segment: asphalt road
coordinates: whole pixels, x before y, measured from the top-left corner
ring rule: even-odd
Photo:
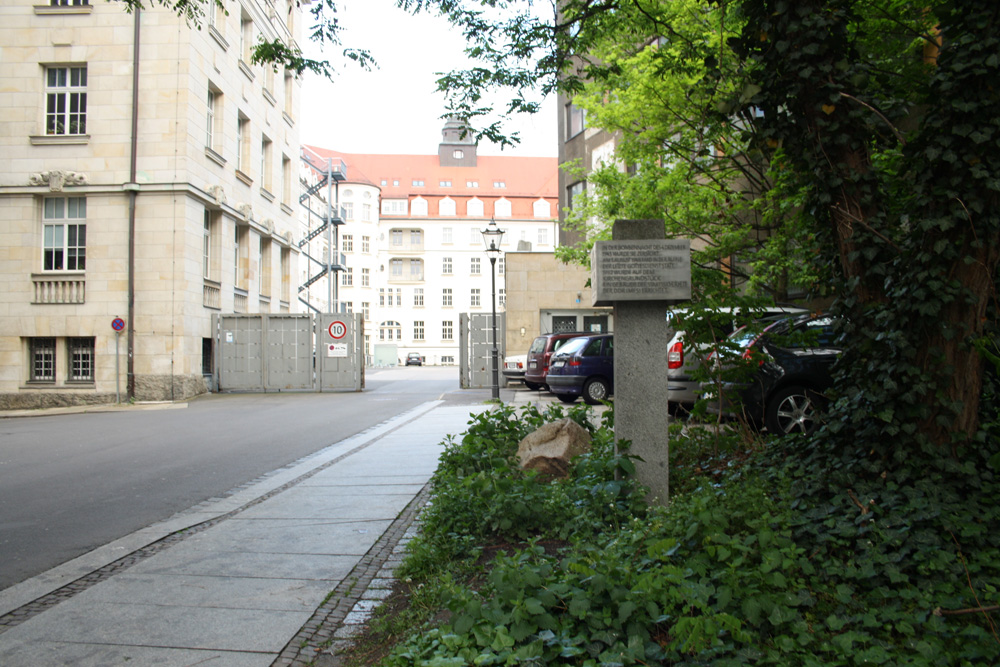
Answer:
[[[235,488],[425,402],[442,398],[451,403],[477,403],[489,397],[489,392],[459,390],[457,367],[413,367],[367,371],[365,392],[318,394],[212,394],[164,409],[129,408],[111,412],[0,419],[0,590],[208,499],[226,494]]]

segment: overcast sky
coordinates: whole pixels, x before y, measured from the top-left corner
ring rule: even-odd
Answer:
[[[344,45],[369,49],[380,67],[367,73],[351,63],[342,64],[337,60],[338,73],[333,82],[314,75],[307,75],[303,86],[301,142],[349,153],[403,154],[436,154],[443,126],[444,97],[436,91],[436,73],[450,71],[465,62],[463,36],[442,18],[423,13],[414,17],[395,7],[394,0],[342,0],[338,16],[345,27]],[[555,157],[557,153],[555,102],[550,98],[538,115],[522,117],[509,127],[520,131],[522,142],[518,148],[501,150],[498,146],[482,143],[479,148],[479,154]],[[316,49],[305,36],[303,47],[311,57],[318,57]]]

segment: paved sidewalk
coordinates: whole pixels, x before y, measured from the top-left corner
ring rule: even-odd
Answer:
[[[421,492],[436,466],[444,436],[463,433],[471,414],[489,406],[449,406],[435,400],[275,472],[225,498],[214,499],[119,540],[0,593],[0,663],[6,667],[56,665],[207,665],[232,667],[306,663],[319,639],[331,634],[347,612],[344,604],[357,600],[371,584],[371,568],[389,559],[423,501]],[[367,583],[358,576],[368,570]]]

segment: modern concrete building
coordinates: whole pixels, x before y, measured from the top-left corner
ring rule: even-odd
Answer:
[[[0,408],[104,402],[127,397],[143,400],[180,399],[206,391],[212,358],[211,315],[221,312],[293,312],[299,308],[296,296],[299,177],[298,82],[292,74],[250,64],[250,50],[259,35],[292,43],[300,30],[295,0],[229,0],[211,13],[200,30],[159,5],[129,15],[121,3],[85,0],[6,0],[0,7],[2,130],[0,134],[0,292]]]
[[[528,247],[551,262],[557,241],[558,196],[556,159],[481,155],[458,121],[447,122],[436,154],[420,155],[348,154],[312,146],[306,148],[321,158],[342,159],[346,167],[346,180],[338,185],[336,196],[346,218],[338,233],[345,264],[338,288],[338,309],[364,313],[366,325],[366,352],[374,365],[390,365],[403,360],[409,352],[420,352],[429,364],[458,364],[460,313],[492,312],[491,268],[481,232],[493,220],[504,232],[501,249],[506,254]],[[506,257],[499,258],[496,269],[497,312],[507,311]],[[544,294],[551,286],[543,283],[527,287]]]

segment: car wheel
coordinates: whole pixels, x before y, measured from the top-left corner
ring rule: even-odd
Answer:
[[[525,381],[524,380],[524,384],[529,390],[534,391],[538,391],[541,387],[541,385],[536,383]]]
[[[592,405],[600,404],[602,401],[606,400],[610,392],[608,384],[606,381],[600,378],[594,378],[587,381],[583,390],[583,398],[586,403]]]
[[[765,407],[764,421],[768,431],[778,435],[785,435],[791,433],[797,433],[810,434],[815,431],[819,424],[818,416],[822,408],[822,396],[812,391],[799,386],[791,386],[782,389],[775,393],[768,401]]]
[[[567,403],[574,403],[577,397],[575,395],[567,394],[556,394],[560,401]]]

